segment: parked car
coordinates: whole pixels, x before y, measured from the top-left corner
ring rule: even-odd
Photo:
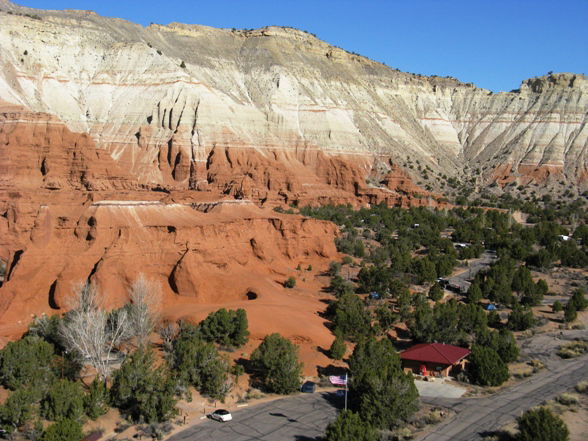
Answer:
[[[227,410],[223,409],[218,409],[213,412],[209,414],[208,413],[208,417],[212,419],[220,422],[224,422],[231,421],[232,417],[231,413]]]
[[[306,381],[301,387],[301,392],[306,393],[313,393],[315,392],[317,387],[316,383],[315,383],[311,381]]]

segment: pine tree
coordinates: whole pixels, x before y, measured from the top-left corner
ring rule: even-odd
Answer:
[[[409,419],[418,409],[418,393],[411,374],[405,374],[401,367],[400,358],[388,338],[379,341],[371,337],[358,343],[349,361],[350,378],[349,395],[351,408],[355,411],[365,420],[377,428],[386,429],[393,429]]]
[[[92,419],[94,420],[107,412],[109,407],[108,405],[109,401],[109,393],[105,382],[96,377],[90,385],[88,393],[85,397],[84,402],[85,413]]]
[[[83,437],[82,426],[79,422],[67,419],[61,419],[61,420],[51,425],[46,429],[41,438],[41,441],[80,441]]]
[[[517,441],[569,441],[569,431],[564,421],[559,417],[552,413],[552,411],[544,407],[541,407],[529,410],[517,419],[519,433],[516,438]]]
[[[113,383],[110,391],[112,403],[134,421],[139,421],[143,420],[148,423],[164,422],[177,414],[175,393],[177,384],[174,378],[170,375],[165,366],[154,368],[154,356],[152,350],[140,346],[131,356],[125,359],[120,369],[113,374]]]
[[[468,373],[471,382],[483,386],[497,386],[501,384],[509,378],[509,374],[507,366],[494,349],[477,345],[472,346],[472,352],[469,358]]]
[[[570,300],[566,305],[564,312],[564,322],[569,323],[573,322],[577,317],[577,311],[576,306],[574,302]]]
[[[265,337],[261,344],[251,355],[251,361],[255,375],[261,384],[267,391],[282,394],[288,394],[298,390],[301,382],[302,363],[298,361],[298,348],[288,340],[279,334],[275,333]]]
[[[349,410],[343,410],[338,415],[335,421],[331,422],[327,427],[325,437],[324,436],[325,441],[378,441],[379,437],[377,432],[370,424],[366,422],[357,414]]]
[[[331,359],[337,360],[341,360],[344,356],[346,352],[347,348],[343,336],[339,333],[337,333],[335,339],[329,349],[329,355]]]

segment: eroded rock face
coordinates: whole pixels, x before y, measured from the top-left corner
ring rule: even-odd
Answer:
[[[325,265],[338,255],[333,245],[337,227],[328,223],[276,213],[270,209],[262,209],[249,200],[237,199],[214,188],[210,191],[161,192],[139,184],[105,151],[97,148],[89,135],[73,133],[53,116],[29,111],[16,105],[2,104],[0,108],[0,166],[2,180],[0,184],[0,258],[7,262],[8,272],[0,291],[0,335],[14,335],[22,332],[33,314],[60,312],[68,309],[68,299],[76,283],[94,280],[104,293],[106,307],[116,307],[126,303],[128,285],[141,273],[162,286],[165,308],[170,308],[184,297],[192,305],[223,305],[229,303],[250,302],[250,292],[255,292],[258,305],[271,292],[282,289],[280,283],[301,262]]]
[[[128,285],[141,273],[160,284],[169,317],[199,317],[221,306],[244,307],[251,313],[253,334],[260,338],[269,331],[281,331],[304,342],[329,346],[331,337],[317,312],[325,308],[318,295],[320,283],[302,276],[294,296],[280,285],[298,265],[325,268],[337,255],[332,242],[337,232],[331,224],[273,212],[270,207],[287,204],[312,205],[332,203],[439,206],[440,194],[416,186],[415,172],[401,166],[409,159],[436,173],[464,177],[476,169],[480,185],[516,183],[521,184],[561,182],[587,186],[587,79],[574,74],[557,74],[525,81],[518,92],[495,94],[452,79],[405,74],[333,47],[301,31],[274,27],[251,31],[233,31],[177,24],[142,26],[85,12],[34,11],[0,0],[0,257],[9,268],[0,292],[0,337],[21,334],[33,314],[65,311],[74,283],[96,281],[105,295],[108,308],[124,304]]]
[[[11,5],[12,15],[0,11],[0,98],[58,116],[73,132],[86,133],[141,184],[181,190],[208,188],[209,184],[237,196],[248,193],[283,192],[282,202],[305,196],[295,194],[300,187],[292,176],[286,178],[280,168],[298,172],[300,161],[318,173],[323,165],[310,163],[318,158],[328,162],[335,154],[352,155],[358,167],[360,186],[371,172],[376,156],[400,165],[409,158],[451,177],[475,172],[484,186],[497,180],[496,168],[512,163],[511,178],[520,183],[552,181],[553,173],[537,173],[536,168],[560,169],[558,180],[585,187],[587,138],[586,117],[588,81],[580,74],[554,74],[524,81],[519,92],[495,94],[449,78],[425,77],[399,72],[367,59],[333,47],[300,30],[272,27],[251,31],[235,31],[180,24],[141,26],[129,22],[80,12],[35,11]],[[227,169],[207,170],[208,163],[225,166],[232,158],[252,157],[255,164],[248,164],[253,176],[227,177]],[[276,168],[277,176],[268,184],[265,167]],[[346,177],[343,186],[359,185]],[[341,178],[329,175],[330,182]],[[218,157],[227,154],[227,162]]]

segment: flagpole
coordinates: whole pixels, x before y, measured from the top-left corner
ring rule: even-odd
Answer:
[[[344,409],[347,410],[347,389],[348,375],[346,371],[345,382],[345,402]]]

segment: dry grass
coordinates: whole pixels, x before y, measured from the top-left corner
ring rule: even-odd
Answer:
[[[566,406],[570,406],[577,405],[579,402],[579,398],[576,394],[568,393],[563,393],[557,397],[556,400],[559,403]]]
[[[579,393],[586,394],[588,394],[588,381],[581,381],[575,386],[575,390]]]
[[[567,359],[577,357],[587,352],[588,352],[588,342],[581,340],[575,341],[562,346],[561,346],[557,354],[562,358]]]

